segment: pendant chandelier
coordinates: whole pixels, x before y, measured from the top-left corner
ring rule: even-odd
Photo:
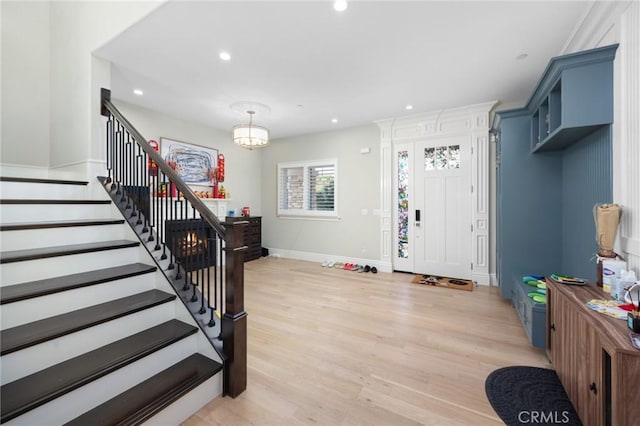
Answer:
[[[232,136],[233,142],[242,147],[251,150],[254,148],[259,148],[268,145],[269,141],[269,130],[264,127],[254,125],[252,121],[255,110],[249,110],[245,111],[249,116],[249,124],[239,124],[232,127]]]

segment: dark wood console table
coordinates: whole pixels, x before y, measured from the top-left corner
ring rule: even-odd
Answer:
[[[593,299],[610,299],[608,295],[595,285],[577,286],[558,284],[547,278],[548,299],[547,314],[547,354],[584,425],[616,425],[623,426],[640,425],[640,350],[634,348],[629,337],[630,332],[625,321],[612,318],[588,308],[585,303]]]

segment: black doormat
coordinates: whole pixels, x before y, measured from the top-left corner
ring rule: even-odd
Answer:
[[[498,415],[508,426],[517,425],[582,425],[580,420],[555,371],[550,369],[522,366],[512,366],[496,370],[487,377],[485,384],[485,390],[489,401]]]

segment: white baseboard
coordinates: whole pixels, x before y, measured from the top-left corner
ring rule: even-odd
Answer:
[[[0,163],[0,175],[4,176],[59,179],[81,180],[85,179],[92,180],[99,175],[106,175],[106,161],[102,160],[92,160],[88,160],[75,162],[57,166],[49,167],[4,163]]]
[[[378,260],[352,257],[319,253],[307,252],[283,249],[275,248],[269,248],[270,256],[276,257],[280,257],[299,260],[321,263],[325,261],[332,261],[365,265],[374,266],[381,272],[392,272],[392,264],[389,262],[385,262]]]
[[[49,178],[49,168],[40,166],[22,165],[18,164],[0,163],[0,175],[4,177],[20,177],[43,178]]]
[[[472,273],[472,280],[476,282],[478,285],[487,286],[491,286],[491,275],[486,273]]]
[[[499,287],[499,283],[497,279],[497,277],[495,273],[491,273],[490,276],[490,285],[493,287]]]

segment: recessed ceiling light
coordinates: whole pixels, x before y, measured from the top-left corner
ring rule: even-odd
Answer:
[[[414,108],[413,105],[409,105],[411,104],[405,106],[406,111],[407,110],[412,110]]]
[[[338,119],[336,118],[332,118],[331,121],[333,123],[337,123],[338,121]]]
[[[134,94],[139,96],[143,95],[143,91],[139,89],[134,89],[133,92]]]
[[[516,60],[522,60],[527,58],[528,56],[528,54],[527,53],[523,53],[516,56]]]
[[[337,11],[341,12],[347,9],[348,5],[346,0],[336,0],[334,3],[334,9]]]
[[[230,54],[228,52],[222,51],[219,55],[220,59],[224,60],[225,61],[229,61],[231,58]]]

